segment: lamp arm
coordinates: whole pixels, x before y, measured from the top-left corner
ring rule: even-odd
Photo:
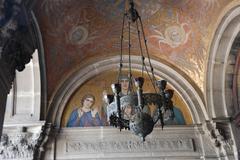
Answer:
[[[130,129],[129,125],[130,121],[125,119],[119,118],[114,112],[110,117],[110,125],[116,127],[120,127],[120,130],[124,128],[125,129],[130,130]]]
[[[115,123],[115,119],[116,119],[118,124],[117,125],[118,126],[119,126],[121,132],[122,127],[123,129],[122,122],[122,117],[120,100],[120,95],[119,95],[121,91],[121,84],[117,83],[116,84],[112,84],[112,87],[111,85],[114,95],[115,104],[117,105],[117,114],[118,118],[112,117],[114,119],[112,119],[114,123]],[[111,121],[111,116],[110,118],[110,123]],[[116,124],[112,124],[115,126]]]

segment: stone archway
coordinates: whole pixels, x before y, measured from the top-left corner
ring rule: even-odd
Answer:
[[[233,148],[235,154],[235,158],[239,156],[236,149],[239,148],[239,127],[237,128],[232,122],[235,116],[235,113],[239,113],[239,108],[234,108],[233,101],[233,73],[236,60],[236,52],[234,51],[236,48],[236,43],[235,43],[239,36],[240,28],[240,6],[236,6],[230,10],[222,20],[216,31],[212,42],[208,60],[208,65],[206,71],[206,86],[205,90],[206,92],[205,97],[207,105],[209,117],[212,119],[216,126],[219,125],[217,128],[226,135],[227,135],[226,139],[232,139],[237,148],[234,147]]]
[[[207,101],[207,105],[209,108],[209,114],[211,118],[218,117],[224,117],[231,116],[232,111],[225,102],[229,101],[225,98],[225,92],[227,88],[225,87],[226,73],[228,63],[228,60],[233,43],[238,34],[240,30],[240,6],[239,6],[232,9],[222,21],[217,30],[211,46],[211,48],[208,60],[208,65],[206,74],[206,94],[205,96]]]
[[[203,132],[205,127],[201,124],[209,120],[203,101],[193,85],[175,70],[167,65],[155,60],[151,60],[156,75],[167,80],[172,87],[181,95],[187,105],[193,120],[193,125],[174,127],[168,127],[162,131],[158,129],[154,129],[154,131],[149,137],[149,141],[147,146],[138,144],[140,140],[133,135],[127,132],[120,132],[112,128],[107,127],[97,128],[61,128],[61,121],[64,109],[71,95],[85,82],[103,72],[106,71],[118,68],[119,56],[114,56],[94,63],[73,73],[59,88],[56,92],[49,109],[47,122],[48,124],[52,123],[54,127],[52,133],[46,146],[47,150],[46,151],[45,156],[54,159],[60,158],[67,159],[71,159],[73,155],[79,159],[93,158],[104,159],[107,157],[112,160],[114,156],[121,156],[125,158],[140,156],[141,158],[150,159],[167,157],[171,156],[194,159],[195,158],[206,157],[210,156],[217,157],[213,143],[210,138],[208,132]],[[138,56],[132,56],[132,69],[141,70],[141,58]],[[126,65],[128,56],[123,56],[124,68]],[[175,143],[180,142],[184,146],[172,145]],[[156,150],[158,153],[160,149],[161,151],[159,154],[155,154]],[[185,148],[185,151],[179,151],[184,148]],[[146,148],[143,150],[140,148],[142,147]],[[165,146],[173,146],[169,148]],[[116,146],[120,147],[117,150]]]

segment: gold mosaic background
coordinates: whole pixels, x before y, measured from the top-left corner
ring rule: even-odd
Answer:
[[[116,83],[117,71],[111,71],[109,72],[104,72],[83,84],[73,95],[70,99],[65,109],[62,119],[62,126],[66,126],[66,124],[72,111],[78,106],[79,106],[82,98],[85,94],[89,93],[95,96],[96,100],[94,107],[101,107],[102,105],[102,96],[103,90],[105,90],[110,94],[112,93],[111,89],[111,85],[112,83]],[[172,100],[173,100],[175,106],[181,110],[185,119],[186,124],[192,124],[192,119],[189,111],[185,103],[178,94],[177,92],[174,92],[174,96]],[[149,80],[146,75],[144,75],[145,80],[144,87],[144,92],[154,92],[153,88]],[[132,76],[137,77],[141,75],[141,73],[140,72],[134,71]],[[166,87],[171,88],[169,85]]]

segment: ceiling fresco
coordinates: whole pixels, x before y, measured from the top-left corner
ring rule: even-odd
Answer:
[[[89,61],[93,60],[97,61],[100,57],[104,57],[118,55],[120,48],[120,37],[122,20],[124,8],[129,8],[125,0],[44,0],[36,2],[35,11],[42,35],[47,68],[48,92],[49,99],[56,88],[65,78],[67,74],[81,67]],[[142,18],[148,45],[150,54],[153,58],[166,61],[189,77],[203,91],[204,81],[204,73],[206,65],[207,54],[211,41],[212,36],[217,26],[216,21],[220,16],[222,10],[233,0],[203,0],[199,1],[187,0],[135,0],[136,6]],[[133,43],[133,54],[138,54],[137,46]],[[136,30],[136,27],[132,26],[132,31]]]

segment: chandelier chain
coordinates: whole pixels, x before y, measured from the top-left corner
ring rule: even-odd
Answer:
[[[139,31],[138,21],[136,21],[137,32],[138,34],[138,38],[140,50],[140,54],[142,58],[141,57],[142,63],[142,78],[143,76],[144,66],[143,66],[145,58],[143,54],[143,52],[141,40],[140,29]]]
[[[156,82],[156,79],[154,74],[154,70],[152,66],[149,53],[147,45],[147,41],[145,35],[142,21],[140,16],[139,15],[139,20],[143,36],[144,42],[145,47],[147,56],[148,58],[149,65],[151,69],[152,78],[149,76],[150,79],[154,88],[154,89],[157,94],[156,85],[154,82]],[[145,64],[144,65],[147,71],[147,68]]]
[[[120,81],[120,77],[122,73],[123,61],[123,55],[122,57],[123,53],[123,34],[124,30],[125,20],[126,14],[123,15],[122,27],[121,36],[121,40],[120,49],[121,47],[120,54],[120,62],[119,67],[118,78],[117,82],[118,80],[118,84]]]
[[[128,51],[128,55],[129,61],[128,59],[129,63],[128,61],[129,65],[129,74],[128,72],[129,82],[128,90],[127,94],[128,94],[133,90],[132,77],[132,71],[131,64],[132,66],[131,61],[131,46],[132,48],[131,43],[131,21],[128,21],[128,44],[129,42]]]
[[[120,64],[118,79],[118,83],[112,84],[112,88],[114,95],[114,101],[109,96],[108,102],[109,104],[108,109],[108,113],[110,121],[110,125],[120,128],[120,132],[122,128],[129,129],[135,134],[141,137],[143,141],[145,141],[145,137],[152,132],[155,124],[160,120],[163,129],[164,123],[165,112],[167,117],[174,117],[173,108],[173,104],[171,100],[173,94],[173,90],[166,89],[167,81],[163,80],[157,81],[156,80],[147,45],[147,41],[145,35],[142,20],[134,6],[133,0],[129,0],[130,7],[123,17],[121,39]],[[138,46],[136,46],[140,48],[140,53],[142,64],[142,77],[134,78],[132,74],[132,65],[131,52],[135,51],[135,48],[132,48],[132,43],[135,47],[135,43],[139,42]],[[143,93],[144,77],[143,79],[144,72],[146,73],[155,92],[156,93]],[[126,82],[122,74],[123,62],[123,49],[126,56],[128,53],[128,77],[127,75],[128,82]],[[131,34],[136,34],[136,30],[137,28],[138,40],[134,39],[131,40],[132,36],[136,37]],[[155,105],[156,109],[152,114],[150,110],[151,105]],[[126,44],[125,42],[128,42],[128,50],[123,47],[123,43]],[[145,58],[148,58],[148,63],[146,66]],[[133,82],[133,77],[134,79],[135,88],[134,89]],[[171,114],[167,113],[167,110],[170,110]],[[128,83],[128,89],[126,87],[126,83]],[[126,19],[129,21],[125,24]],[[158,93],[156,88],[160,91]]]

